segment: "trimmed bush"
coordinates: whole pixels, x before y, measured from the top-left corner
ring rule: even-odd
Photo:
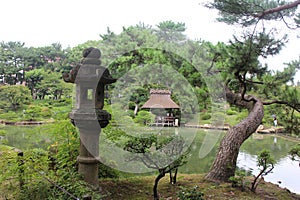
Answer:
[[[229,108],[226,112],[227,115],[234,115],[239,114],[235,111],[230,109]]]
[[[201,120],[207,120],[211,119],[211,115],[208,113],[204,113],[206,114],[201,115]]]
[[[143,110],[141,111],[139,111],[135,119],[133,120],[137,123],[144,125],[144,124],[154,122],[155,116],[150,112]]]

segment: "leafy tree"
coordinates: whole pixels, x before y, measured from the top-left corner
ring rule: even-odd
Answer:
[[[280,120],[280,123],[285,127],[286,131],[295,135],[299,135],[300,118],[300,114],[297,110],[292,107],[288,107],[283,105],[278,105],[279,109],[283,111],[277,114]],[[289,104],[293,105],[297,104],[297,100],[299,100],[300,98],[300,91],[299,87],[284,86],[282,89],[283,93],[283,95],[285,95],[288,100]]]
[[[148,27],[143,24],[139,24],[135,26],[123,27],[123,31],[118,35],[112,34],[109,38],[104,40],[96,45],[101,49],[102,53],[102,64],[105,66],[109,66],[111,73],[115,75],[118,79],[122,73],[132,67],[136,67],[137,65],[133,63],[137,63],[139,57],[134,57],[134,54],[131,53],[132,50],[135,50],[140,48],[147,47],[159,48],[160,43],[157,37],[154,33],[154,30]],[[125,60],[130,61],[128,60],[133,59],[125,65]],[[110,35],[110,32],[106,33]],[[111,65],[112,61],[114,64]]]
[[[33,47],[28,48],[24,46],[26,43],[16,42],[2,42],[0,45],[0,79],[3,83],[7,84],[14,85],[18,83],[22,84],[25,79],[29,82],[29,86],[31,90],[33,97],[34,95],[34,90],[35,82],[42,80],[38,77],[41,71],[30,72],[30,70],[37,69],[41,69],[53,71],[63,71],[65,65],[67,66],[69,65],[66,59],[66,52],[59,43],[55,43],[50,46],[42,47],[37,48]],[[29,73],[27,79],[27,72]]]
[[[25,70],[28,71],[34,69],[38,69],[45,65],[45,61],[41,58],[41,49],[39,46],[38,48],[34,47],[30,47],[28,50],[28,53],[26,59],[26,66]]]
[[[136,87],[138,88],[133,88],[131,89],[135,91],[130,91],[131,96],[130,97],[129,101],[133,103],[134,105],[134,115],[137,115],[138,110],[139,112],[139,107],[141,103],[145,103],[147,101],[148,97],[148,90],[146,88],[140,87]]]
[[[262,180],[263,176],[265,176],[271,172],[274,168],[274,160],[271,156],[269,151],[264,149],[259,154],[257,160],[258,164],[257,165],[262,168],[257,176],[255,176],[254,180],[252,183],[251,189],[254,193],[255,192],[258,185],[261,180]]]
[[[32,98],[35,99],[39,98],[40,99],[44,99],[46,95],[50,95],[52,99],[60,99],[63,94],[68,95],[70,95],[72,88],[71,84],[66,83],[62,80],[61,75],[61,73],[57,72],[51,72],[50,70],[46,71],[42,68],[43,69],[34,69],[26,73],[26,83],[28,87],[31,91]]]
[[[295,160],[300,162],[300,144],[298,144],[292,148],[289,153],[291,156],[292,160]]]
[[[46,95],[55,100],[60,99],[61,99],[62,95],[70,95],[73,87],[72,84],[65,83],[62,79],[60,73],[56,72],[47,71],[44,75],[44,78],[40,83],[37,88],[38,95],[40,99],[44,99]]]
[[[139,111],[137,116],[135,117],[134,121],[140,124],[144,125],[148,123],[153,123],[155,118],[155,116],[151,113],[147,111],[143,110]]]
[[[187,113],[195,113],[198,109],[195,102],[191,101],[190,97],[192,92],[189,86],[195,86],[199,89],[196,90],[196,96],[200,98],[198,102],[202,104],[207,108],[209,104],[210,97],[202,92],[207,91],[207,87],[205,83],[202,79],[201,73],[186,60],[175,53],[154,48],[138,48],[138,49],[128,52],[111,63],[109,67],[113,75],[117,78],[122,77],[122,85],[136,84],[140,86],[147,87],[156,84],[160,86],[157,88],[166,88],[174,90],[181,90],[177,97],[181,102],[182,110]],[[190,84],[182,84],[183,81]],[[146,96],[144,93],[141,97]],[[196,42],[194,45],[198,45]],[[176,48],[175,44],[173,48]],[[129,73],[131,69],[132,73]]]
[[[115,36],[115,33],[111,31],[109,27],[107,27],[107,33],[106,34],[102,34],[98,35],[102,38],[103,41],[108,41]]]
[[[176,179],[178,167],[184,165],[187,161],[188,151],[184,152],[184,141],[182,138],[175,136],[164,136],[164,137],[153,134],[147,137],[141,137],[139,138],[133,137],[126,142],[124,149],[130,152],[134,153],[129,160],[135,160],[140,161],[145,164],[146,167],[153,169],[157,169],[159,173],[156,178],[154,182],[153,190],[153,194],[154,200],[158,200],[159,198],[157,187],[160,180],[168,173],[170,173],[170,184],[176,184]],[[175,158],[176,157],[178,158],[170,163],[169,162]],[[174,170],[174,176],[171,174]]]
[[[31,96],[30,97],[30,92],[27,87],[20,85],[13,85],[9,86],[0,86],[0,101],[2,106],[1,107],[7,110],[11,109],[14,111],[21,107],[25,104],[30,102]]]
[[[33,100],[37,98],[37,88],[39,84],[40,84],[43,79],[45,75],[45,71],[42,69],[34,69],[26,73],[26,84],[29,89],[30,89]]]
[[[59,43],[54,43],[50,46],[40,47],[39,50],[40,54],[40,58],[42,59],[44,63],[43,68],[46,70],[54,71],[58,72],[62,69],[64,64],[65,64],[66,53],[62,48],[61,44]]]
[[[182,33],[186,30],[185,23],[176,23],[172,21],[163,21],[165,22],[161,22],[156,26],[158,27],[157,34],[159,38],[169,42],[176,42],[181,41],[185,39],[185,37]]]
[[[3,82],[8,84],[13,85],[19,82],[22,83],[24,78],[24,74],[25,62],[24,60],[26,55],[27,50],[28,49],[24,47],[25,43],[17,42],[1,42],[0,47],[0,74]]]
[[[225,89],[227,101],[232,105],[247,109],[249,112],[248,116],[235,126],[231,127],[221,142],[217,156],[206,178],[218,181],[227,181],[230,177],[234,175],[238,153],[241,145],[257,128],[262,122],[264,115],[264,105],[278,104],[285,105],[296,111],[300,112],[300,105],[299,98],[294,98],[298,95],[288,95],[291,91],[298,93],[295,88],[289,87],[289,90],[282,90],[281,87],[292,81],[297,69],[300,68],[300,61],[296,61],[289,63],[283,71],[275,73],[267,69],[267,66],[262,66],[259,62],[260,57],[265,58],[270,55],[275,55],[279,53],[286,40],[286,35],[279,39],[275,39],[274,31],[268,30],[264,25],[263,21],[278,20],[282,20],[286,22],[285,17],[289,19],[293,17],[298,19],[299,15],[296,9],[300,2],[299,0],[289,3],[281,1],[224,0],[215,0],[207,6],[218,10],[220,16],[217,20],[231,24],[240,24],[245,30],[241,38],[236,36],[229,45],[219,44],[211,50],[213,63],[209,74],[217,73],[221,73],[225,81]],[[258,25],[260,22],[263,27],[261,31]]]

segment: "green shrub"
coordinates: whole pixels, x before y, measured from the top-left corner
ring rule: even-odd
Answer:
[[[150,112],[143,110],[141,111],[139,111],[136,117],[135,116],[134,122],[144,125],[147,123],[153,123],[155,118],[155,116]]]
[[[99,178],[118,178],[120,175],[119,171],[116,170],[112,168],[101,163],[99,163]]]
[[[42,107],[41,112],[41,116],[44,117],[51,117],[52,113],[50,109],[46,107]]]
[[[129,117],[134,118],[134,111],[132,110],[127,110],[126,113]]]
[[[292,148],[289,152],[289,155],[291,155],[291,159],[294,160],[299,161],[300,163],[300,143],[295,146],[293,147]]]
[[[237,170],[235,176],[230,177],[229,180],[232,184],[232,187],[237,188],[241,188],[242,191],[246,190],[245,189],[246,181],[245,177],[246,179],[246,171],[244,170]]]
[[[235,111],[230,109],[229,108],[226,112],[227,115],[234,115],[239,114]]]
[[[0,130],[0,136],[5,136],[6,135],[6,131],[4,130]]]
[[[25,111],[24,114],[25,114],[25,118],[28,120],[33,120],[39,117],[40,117],[42,111],[42,107],[35,105],[29,105]]]
[[[128,101],[128,107],[130,110],[134,110],[136,105],[134,102],[130,101],[129,103]]]
[[[4,119],[2,120],[13,122],[18,121],[18,120],[20,116],[18,113],[10,111],[9,111],[6,113],[0,114],[0,119]]]
[[[24,156],[19,159],[14,151],[7,152],[0,156],[0,168],[2,173],[0,175],[0,189],[4,197],[9,196],[9,199],[47,199],[52,200],[79,199],[89,193],[93,199],[100,199],[100,195],[86,184],[82,179],[81,175],[77,173],[78,169],[76,159],[78,155],[79,145],[79,135],[76,128],[68,120],[57,122],[57,124],[49,124],[47,131],[56,136],[56,141],[49,148],[49,150],[37,149],[31,149],[27,151],[24,151]],[[6,189],[4,194],[2,188]]]
[[[211,119],[211,115],[208,113],[204,113],[206,114],[201,115],[201,120],[207,120]]]
[[[191,189],[189,189],[181,187],[181,191],[179,191],[177,195],[180,200],[203,200],[204,192],[203,194],[200,190],[199,192],[198,186],[196,186]]]

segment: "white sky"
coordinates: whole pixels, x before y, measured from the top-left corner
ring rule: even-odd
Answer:
[[[0,16],[1,23],[0,40],[5,42],[12,41],[18,41],[25,42],[25,46],[46,46],[56,42],[61,43],[64,48],[69,46],[72,47],[90,40],[96,40],[100,39],[99,34],[105,34],[108,26],[114,33],[119,33],[123,26],[127,27],[131,25],[135,25],[141,22],[154,26],[163,21],[170,20],[177,22],[185,22],[187,29],[186,34],[192,39],[202,39],[215,43],[219,41],[227,42],[235,31],[235,28],[227,25],[215,22],[216,12],[202,7],[199,3],[203,3],[205,0],[109,0],[83,0],[85,1],[71,0],[2,0],[0,4],[1,9]],[[291,41],[281,53],[281,55],[271,59],[268,59],[268,63],[273,65],[271,69],[278,69],[282,68],[281,63],[288,62],[293,59],[298,59],[300,52],[300,41],[294,36]]]

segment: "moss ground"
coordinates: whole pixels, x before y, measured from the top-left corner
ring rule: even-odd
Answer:
[[[263,199],[270,200],[289,200],[300,199],[300,196],[292,193],[285,189],[283,189],[276,185],[265,182],[261,182],[257,189],[256,193],[251,192],[247,187],[244,192],[237,188],[232,188],[230,183],[217,184],[204,179],[204,175],[194,174],[178,174],[178,182],[174,185],[169,184],[168,176],[164,177],[159,184],[158,191],[160,195],[160,199],[169,200],[173,200],[178,199],[177,193],[183,189],[181,188],[191,189],[197,186],[199,190],[204,193],[204,199],[226,199],[247,200],[245,199],[254,200],[259,200]],[[101,192],[104,196],[104,200],[147,200],[153,199],[152,194],[152,187],[154,182],[155,176],[147,176],[145,177],[137,177],[120,179],[116,180],[106,179],[100,181]]]

